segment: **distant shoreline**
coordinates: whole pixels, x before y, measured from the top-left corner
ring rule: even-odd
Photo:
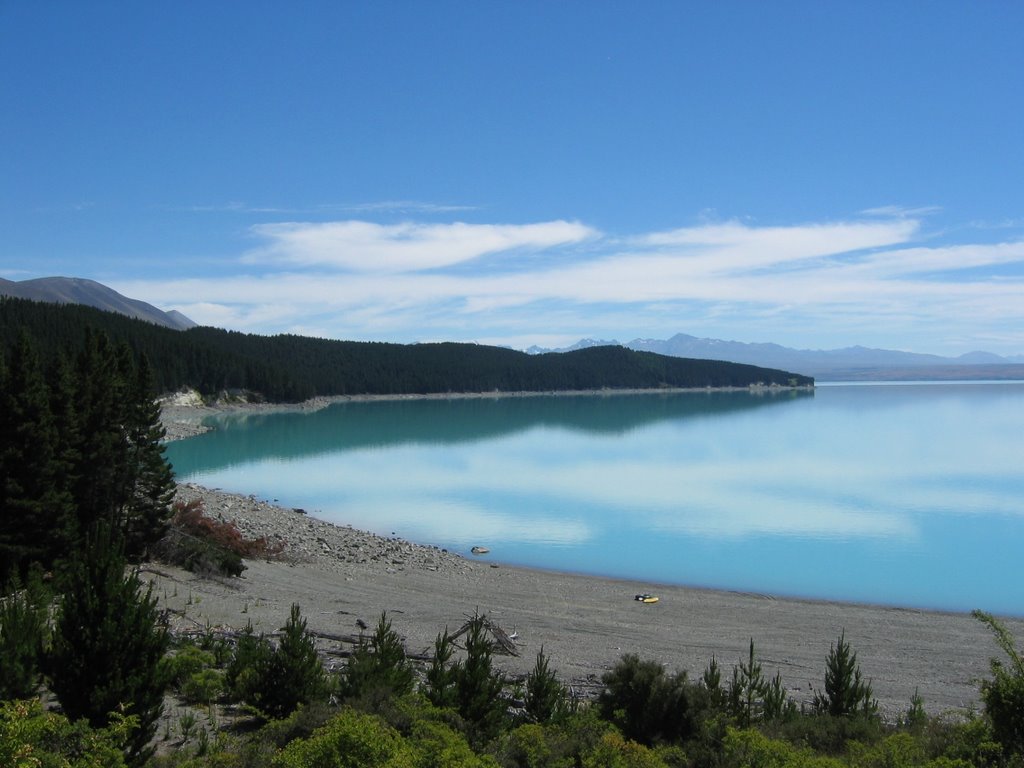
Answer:
[[[209,431],[201,423],[206,417],[221,414],[243,412],[278,413],[317,411],[337,403],[354,402],[371,402],[469,400],[546,397],[576,397],[583,396],[606,397],[647,395],[645,396],[729,392],[748,392],[755,395],[773,395],[791,392],[813,392],[814,385],[789,386],[773,385],[752,385],[744,387],[648,388],[520,391],[459,392],[388,394],[363,394],[320,396],[297,403],[283,403],[232,401],[205,403],[196,391],[163,395],[159,400],[161,404],[161,420],[166,431],[166,440],[184,439]]]

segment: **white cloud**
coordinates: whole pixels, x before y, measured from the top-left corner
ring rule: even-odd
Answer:
[[[887,205],[866,209],[862,211],[862,215],[870,216],[889,217],[921,217],[940,212],[943,209],[939,206],[924,206],[914,207],[895,205]]]
[[[384,225],[363,221],[342,221],[322,223],[284,223],[259,225],[253,228],[254,234],[269,240],[268,244],[246,255],[246,263],[279,263],[303,266],[320,266],[359,272],[395,273],[445,267],[472,260],[484,255],[523,248],[542,249],[579,242],[595,236],[595,231],[579,223],[558,221],[522,225],[432,224],[409,223]]]
[[[383,212],[407,214],[418,213],[430,214],[445,213],[454,213],[477,210],[477,206],[450,204],[442,204],[417,201],[385,201],[338,206],[337,208],[355,213],[379,213]]]
[[[253,231],[267,243],[242,257],[249,274],[161,282],[119,281],[113,286],[122,293],[182,311],[200,322],[258,332],[276,332],[314,327],[337,337],[407,341],[444,338],[453,340],[504,339],[511,345],[525,347],[544,337],[579,330],[579,335],[627,338],[705,329],[708,334],[750,340],[788,341],[795,336],[816,339],[808,344],[820,349],[860,342],[906,349],[928,337],[962,345],[952,353],[982,346],[964,339],[1003,339],[1003,351],[1019,352],[1024,342],[1024,242],[921,245],[920,222],[909,218],[763,227],[730,222],[617,238],[602,235],[584,224],[562,221],[515,225],[340,222],[265,224]]]

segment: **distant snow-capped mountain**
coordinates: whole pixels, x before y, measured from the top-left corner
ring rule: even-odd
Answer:
[[[89,279],[60,277],[49,277],[20,281],[11,281],[0,278],[0,296],[4,295],[44,302],[82,304],[106,311],[114,312],[177,330],[183,330],[197,326],[195,322],[176,310],[165,312],[143,301],[126,297],[100,283]]]
[[[666,340],[652,339],[636,339],[621,345],[631,349],[673,356],[727,361],[787,370],[813,376],[820,380],[852,380],[870,378],[1024,378],[1024,355],[1005,357],[982,351],[971,352],[957,357],[950,357],[856,346],[830,350],[799,350],[772,343],[749,343],[697,337],[679,333]],[[610,344],[619,345],[618,341],[599,341],[584,339],[569,347],[555,351],[531,347],[528,352],[566,351],[591,346]]]

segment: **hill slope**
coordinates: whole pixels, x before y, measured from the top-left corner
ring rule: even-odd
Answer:
[[[88,327],[97,328],[149,358],[161,391],[192,387],[207,395],[226,390],[248,390],[275,401],[296,401],[318,396],[353,394],[417,394],[462,392],[739,387],[755,385],[810,386],[814,379],[784,371],[717,361],[685,359],[635,351],[616,346],[596,347],[565,353],[534,355],[504,348],[455,343],[415,344],[339,341],[284,335],[270,337],[199,327],[180,332],[79,305],[47,304],[8,298],[0,300],[0,349],[13,343],[23,329],[33,337],[45,357],[80,347]]]
[[[114,312],[169,328],[181,330],[197,326],[192,320],[178,311],[165,312],[145,302],[127,297],[100,283],[88,279],[61,277],[48,277],[17,282],[0,279],[0,295],[61,304],[79,304],[110,312]]]

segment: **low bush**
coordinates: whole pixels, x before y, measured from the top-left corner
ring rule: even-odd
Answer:
[[[690,737],[697,729],[691,705],[691,692],[686,673],[667,674],[661,664],[650,660],[641,660],[636,654],[626,654],[602,679],[605,687],[598,699],[598,706],[602,717],[618,726],[626,737],[644,744],[680,742]]]
[[[0,765],[12,768],[126,768],[124,750],[137,723],[137,719],[116,717],[106,728],[93,729],[83,720],[72,723],[63,715],[46,711],[38,700],[15,700],[0,703]]]
[[[245,568],[242,558],[271,558],[280,555],[284,548],[284,543],[271,544],[265,537],[246,540],[234,522],[220,521],[207,516],[199,500],[186,503],[179,502],[174,505],[171,523],[166,534],[156,546],[154,552],[160,559],[194,572],[239,576]]]

